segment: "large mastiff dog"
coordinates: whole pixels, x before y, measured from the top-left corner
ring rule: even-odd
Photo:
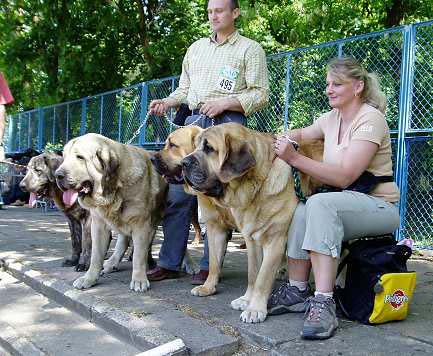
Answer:
[[[191,294],[197,296],[206,296],[215,294],[223,258],[227,247],[227,237],[229,230],[235,229],[236,225],[233,217],[229,209],[214,204],[213,200],[206,195],[193,190],[187,185],[185,185],[186,192],[197,196],[203,219],[206,225],[206,230],[208,237],[210,256],[210,273],[204,285],[198,286],[192,289]],[[182,171],[182,160],[196,149],[195,145],[196,139],[204,130],[198,126],[187,126],[178,129],[171,133],[166,140],[164,148],[155,154],[151,159],[157,171],[171,184],[185,184]]]
[[[207,196],[212,205],[218,207],[217,212],[229,211],[237,227],[241,232],[246,241],[248,254],[248,287],[245,294],[231,303],[232,308],[243,311],[240,318],[243,322],[254,323],[264,321],[267,315],[267,301],[284,252],[291,220],[298,201],[295,194],[291,167],[275,156],[272,136],[254,131],[233,122],[208,128],[195,137],[195,151],[182,160],[183,178],[194,191]],[[208,279],[201,288],[211,292],[216,284],[219,272],[219,266],[217,257],[219,253],[211,242],[214,238],[209,235],[210,271]],[[304,154],[320,161],[324,146],[311,143],[300,144]],[[304,192],[308,195],[316,183],[302,174],[301,179]],[[212,209],[208,209],[205,214],[212,214]]]
[[[215,294],[222,263],[227,244],[227,235],[229,231],[236,228],[236,223],[229,209],[225,207],[215,204],[211,198],[204,194],[193,190],[187,185],[185,185],[186,192],[197,196],[203,219],[206,225],[206,230],[208,238],[210,256],[210,273],[204,285],[198,286],[192,289],[191,294],[197,296],[206,296]],[[195,145],[197,138],[204,130],[198,126],[191,125],[183,127],[176,130],[171,133],[166,140],[164,148],[155,154],[151,159],[157,171],[171,184],[185,184],[182,171],[182,160],[196,149]]]
[[[26,175],[20,183],[20,188],[24,191],[30,192],[30,206],[35,199],[47,197],[53,200],[60,211],[62,211],[67,219],[71,234],[72,250],[72,257],[64,259],[63,266],[75,266],[76,271],[82,271],[87,270],[90,264],[91,248],[90,219],[90,213],[86,210],[82,208],[69,192],[63,193],[56,184],[55,175],[55,171],[63,161],[62,155],[47,152],[34,157],[29,161]]]
[[[96,134],[87,134],[68,142],[63,151],[64,161],[56,171],[57,182],[62,189],[71,189],[77,192],[80,205],[89,210],[92,218],[91,228],[92,242],[92,250],[90,267],[86,274],[75,281],[73,286],[79,289],[88,288],[94,285],[97,281],[103,266],[103,260],[108,247],[110,228],[126,237],[131,236],[134,244],[132,280],[129,288],[136,291],[146,291],[150,285],[146,275],[148,250],[155,234],[156,228],[161,218],[167,185],[165,181],[154,169],[150,161],[150,153],[143,149],[119,143],[103,136]]]

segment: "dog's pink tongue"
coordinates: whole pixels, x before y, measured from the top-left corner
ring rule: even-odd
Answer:
[[[32,208],[36,205],[36,201],[37,197],[35,193],[30,193],[29,202],[29,204],[28,202],[30,208]]]
[[[73,205],[77,199],[79,193],[73,190],[68,190],[64,192],[63,193],[63,201],[65,205],[69,207]]]

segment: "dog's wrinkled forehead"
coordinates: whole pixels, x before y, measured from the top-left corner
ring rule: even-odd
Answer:
[[[84,136],[83,137],[79,137],[68,142],[64,149],[64,156],[71,155],[77,155],[86,157],[87,156],[94,155],[100,146],[101,148],[101,143],[95,139],[90,140]]]
[[[196,138],[196,147],[202,150],[206,150],[210,148],[215,151],[218,151],[223,148],[222,145],[225,144],[225,130],[217,130],[213,129],[212,131],[211,128],[206,130],[200,135]]]
[[[33,169],[38,168],[42,168],[46,167],[46,164],[44,159],[42,155],[34,157],[29,161],[28,166],[28,168]]]
[[[197,146],[194,144],[197,142],[197,138],[203,130],[197,126],[186,126],[188,127],[183,127],[176,130],[169,135],[166,144],[166,148],[182,148],[188,151],[190,151]]]

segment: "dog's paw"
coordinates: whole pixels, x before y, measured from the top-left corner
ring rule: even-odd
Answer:
[[[132,279],[130,285],[130,289],[136,292],[144,292],[150,289],[150,284],[147,278],[143,280],[136,280]]]
[[[110,259],[104,262],[103,267],[101,274],[108,274],[118,270],[119,263]]]
[[[86,289],[91,287],[95,285],[97,281],[97,279],[91,278],[85,277],[87,276],[82,276],[74,281],[73,283],[73,287],[77,289]]]
[[[75,271],[80,272],[87,271],[89,267],[90,266],[85,264],[79,263],[75,266]]]
[[[77,256],[72,256],[68,258],[65,258],[63,262],[62,263],[62,267],[69,267],[76,266],[79,262],[79,257]]]
[[[86,271],[89,269],[90,265],[90,256],[86,257],[86,256],[81,255],[78,263],[75,267],[75,271],[81,272],[82,271]]]
[[[231,306],[234,310],[238,310],[242,311],[246,310],[249,304],[249,300],[244,296],[242,296],[236,299],[231,302]]]
[[[247,309],[241,313],[240,318],[241,321],[247,323],[258,323],[262,322],[266,319],[267,315],[267,311],[251,310]]]
[[[216,288],[214,287],[206,287],[205,285],[201,285],[192,289],[191,292],[192,295],[195,296],[203,297],[215,294],[216,292]]]

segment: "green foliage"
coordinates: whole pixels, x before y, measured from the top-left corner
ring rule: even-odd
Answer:
[[[144,9],[140,0],[96,1],[77,0],[72,2],[61,0],[44,2],[36,0],[14,0],[0,3],[0,69],[6,74],[18,105],[17,109],[25,109],[52,104],[104,91],[157,77],[170,75],[179,72],[183,54],[189,43],[207,31],[203,22],[204,2],[183,0],[165,1],[146,1]]]
[[[154,78],[158,78],[180,73],[182,58],[188,46],[195,40],[209,33],[206,16],[206,0],[96,0],[92,1],[80,0],[71,1],[61,0],[44,1],[38,0],[9,0],[0,2],[0,70],[5,73],[16,99],[15,110],[24,110],[82,97]],[[421,20],[427,20],[433,17],[433,0],[409,0],[404,2],[396,0],[333,0],[246,0],[241,2],[242,14],[239,24],[242,33],[260,42],[268,53],[300,47]]]
[[[63,149],[63,144],[61,143],[53,144],[49,142],[47,142],[43,150],[43,152],[55,152],[62,151]]]

